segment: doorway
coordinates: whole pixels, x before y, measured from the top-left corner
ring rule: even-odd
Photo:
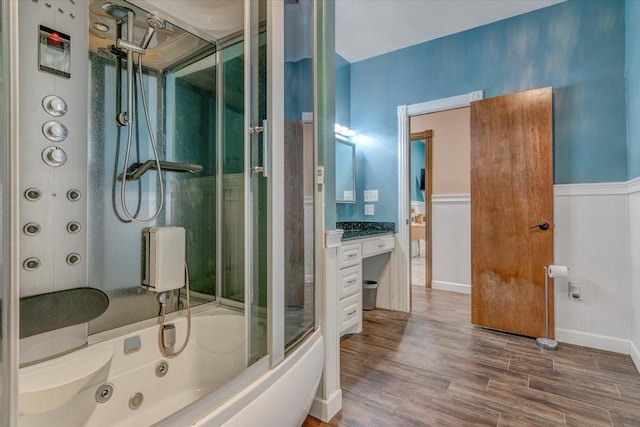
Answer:
[[[410,118],[432,113],[468,107],[472,101],[483,99],[483,91],[477,91],[463,95],[415,104],[398,106],[398,113],[398,167],[399,177],[398,196],[398,244],[396,252],[396,263],[399,267],[396,272],[396,278],[391,289],[393,305],[392,309],[407,312],[411,310],[411,223],[409,180],[410,155],[409,151],[410,133]],[[446,256],[442,258],[455,263],[460,263],[459,257],[470,256],[463,251],[454,257]],[[432,230],[432,235],[438,235],[438,230]],[[457,203],[460,198],[456,197],[452,202]],[[465,234],[464,230],[457,230],[461,234]],[[434,131],[434,141],[438,138]],[[434,270],[434,263],[432,262],[432,275]],[[467,229],[466,235],[470,235]],[[471,283],[469,279],[466,283]]]

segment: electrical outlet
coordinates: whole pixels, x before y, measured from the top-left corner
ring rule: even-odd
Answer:
[[[364,201],[367,202],[374,202],[378,201],[378,190],[365,190],[364,193]]]
[[[568,290],[569,298],[575,300],[581,300],[581,288],[577,285],[569,282],[568,286]]]
[[[374,209],[374,205],[370,204],[365,204],[364,207],[364,215],[374,215],[375,210]]]

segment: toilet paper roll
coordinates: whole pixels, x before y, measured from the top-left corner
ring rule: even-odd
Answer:
[[[568,277],[568,269],[566,266],[558,265],[549,265],[548,268],[548,276],[551,278],[564,278]]]

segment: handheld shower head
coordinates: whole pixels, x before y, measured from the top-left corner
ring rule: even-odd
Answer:
[[[163,29],[166,27],[165,21],[161,18],[156,15],[151,14],[147,16],[147,21],[148,25],[156,30]]]
[[[147,49],[156,30],[164,29],[166,26],[165,21],[156,15],[150,14],[147,18],[147,22],[149,26],[146,31],[141,42],[140,47],[143,49]]]

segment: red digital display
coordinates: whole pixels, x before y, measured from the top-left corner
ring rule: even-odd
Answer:
[[[64,40],[59,36],[60,35],[56,32],[53,33],[46,37],[48,38],[47,39],[48,43],[58,45],[60,45],[64,43]]]

